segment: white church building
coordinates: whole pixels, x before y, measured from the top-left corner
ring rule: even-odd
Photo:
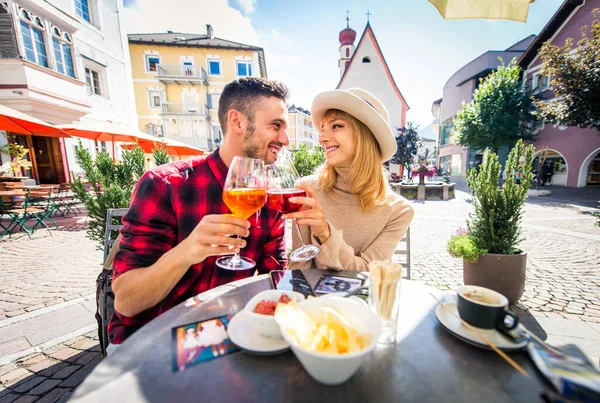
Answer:
[[[356,32],[349,27],[349,18],[347,18],[347,27],[339,33],[339,40],[341,45],[339,49],[340,53],[339,65],[340,73],[340,81],[335,89],[346,89],[356,87],[369,91],[381,100],[387,108],[390,118],[390,125],[395,134],[397,129],[406,126],[406,114],[409,108],[408,104],[398,88],[384,57],[369,21],[360,39],[355,47]]]

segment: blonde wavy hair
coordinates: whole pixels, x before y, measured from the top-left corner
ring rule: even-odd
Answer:
[[[334,119],[341,119],[350,123],[354,139],[357,143],[356,152],[351,165],[351,193],[359,195],[362,208],[365,213],[386,200],[386,194],[389,186],[387,169],[384,168],[379,145],[370,129],[363,123],[351,115],[343,111],[335,109],[329,109],[323,117],[319,129],[323,128],[323,122]],[[324,191],[330,191],[334,188],[337,178],[337,173],[334,168],[323,164],[317,172],[317,186]]]

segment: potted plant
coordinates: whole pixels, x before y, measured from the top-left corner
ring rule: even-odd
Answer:
[[[4,135],[8,141],[7,145],[0,146],[0,152],[8,154],[11,158],[10,168],[14,176],[22,176],[22,168],[25,170],[29,170],[31,166],[31,162],[27,161],[26,156],[29,152],[27,148],[17,143],[14,135],[6,134]]]
[[[482,286],[500,292],[508,298],[511,305],[515,304],[523,294],[524,289],[526,265],[526,254],[517,247],[522,238],[520,226],[524,203],[533,178],[532,167],[535,149],[531,144],[527,148],[520,139],[509,154],[506,164],[506,180],[502,187],[499,183],[501,168],[496,154],[490,153],[478,172],[475,168],[468,171],[467,183],[472,193],[472,201],[475,211],[467,222],[468,229],[460,231],[451,237],[448,243],[448,250],[451,255],[463,259],[463,276],[464,284]]]
[[[419,185],[425,185],[424,177],[432,178],[436,173],[436,169],[432,166],[426,166],[425,163],[422,163],[417,166],[412,167],[410,173],[412,178],[418,176],[419,178]]]

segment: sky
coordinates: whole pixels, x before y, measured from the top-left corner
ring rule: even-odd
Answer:
[[[127,33],[169,31],[205,34],[205,24],[213,25],[215,36],[264,48],[268,77],[285,82],[290,90],[290,102],[309,109],[315,94],[335,88],[339,80],[339,32],[346,27],[346,11],[350,11],[350,25],[357,33],[356,46],[367,23],[367,10],[371,13],[370,22],[391,72],[410,109],[407,114],[407,120],[416,122],[422,129],[432,121],[431,103],[442,96],[443,87],[452,74],[469,62],[488,50],[502,50],[530,35],[539,33],[564,0],[538,0],[531,5],[527,23],[510,21],[468,20],[445,21],[428,0],[381,0],[375,1],[335,0],[124,0],[125,8],[121,19]]]

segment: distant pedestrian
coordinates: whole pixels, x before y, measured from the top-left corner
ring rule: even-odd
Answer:
[[[545,182],[549,184],[551,183],[551,181],[554,171],[554,164],[550,161],[548,161],[548,164],[546,172]]]

